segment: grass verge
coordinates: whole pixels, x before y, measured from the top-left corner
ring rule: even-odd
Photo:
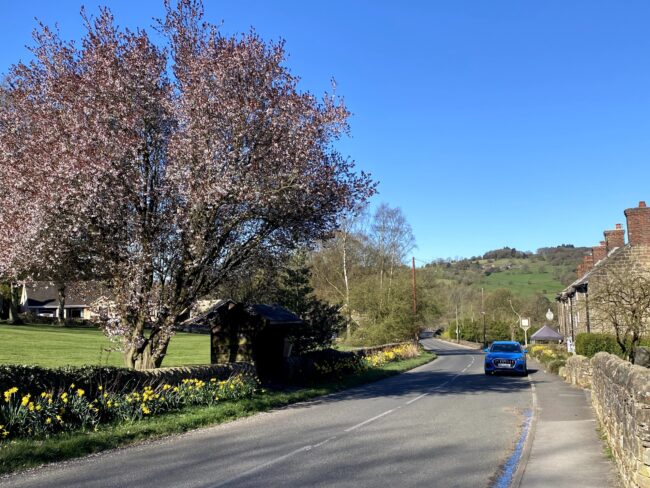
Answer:
[[[151,440],[229,421],[255,414],[374,381],[407,371],[435,359],[435,354],[424,352],[417,357],[405,360],[388,363],[379,368],[373,368],[336,382],[326,383],[293,391],[268,391],[238,402],[227,402],[211,407],[191,407],[179,412],[168,413],[141,421],[103,426],[96,432],[59,434],[43,440],[16,440],[0,445],[0,474],[5,474],[52,462],[61,461],[78,457],[147,440]]]

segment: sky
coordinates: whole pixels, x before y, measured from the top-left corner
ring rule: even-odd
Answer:
[[[563,243],[592,247],[602,240],[602,231],[625,221],[623,210],[650,198],[650,1],[548,0],[541,2],[466,0],[405,1],[361,0],[297,1],[279,0],[204,0],[207,20],[221,25],[221,32],[230,36],[253,28],[267,40],[285,39],[288,56],[286,65],[301,78],[300,89],[318,94],[330,89],[332,77],[351,112],[351,136],[337,143],[338,149],[379,182],[379,193],[371,200],[370,211],[382,202],[401,208],[413,229],[418,247],[412,252],[420,264],[439,258],[469,257],[506,246],[529,251]],[[79,39],[84,34],[78,10],[82,2],[92,14],[100,4],[110,6],[120,27],[151,27],[153,18],[163,16],[162,0],[113,1],[79,0],[0,0],[0,75],[15,62],[31,58],[28,49],[36,17],[50,26],[57,22],[64,38]]]

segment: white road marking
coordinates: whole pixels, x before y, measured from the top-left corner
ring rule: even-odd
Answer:
[[[285,460],[303,452],[308,452],[338,438],[338,435],[334,435],[314,445],[307,445],[292,451],[286,454],[251,468],[211,487],[216,488],[227,485],[256,472]],[[377,420],[398,410],[405,406],[410,405],[416,401],[428,395],[432,392],[453,382],[473,365],[476,357],[472,357],[470,363],[459,373],[450,379],[430,389],[430,391],[406,402],[402,405],[396,407],[357,424],[343,431],[346,434]],[[532,382],[530,386],[534,389]],[[533,403],[536,404],[536,399]]]
[[[407,402],[406,403],[405,405],[409,405],[422,398],[428,395],[428,393],[425,393]]]
[[[284,455],[254,467],[248,470],[238,474],[230,479],[223,481],[212,486],[214,488],[221,487],[261,470],[265,468],[273,465],[292,457],[297,454],[311,450],[313,446],[309,445],[310,446],[305,446],[290,452]]]
[[[384,412],[376,416],[366,420],[349,428],[344,430],[345,433],[350,432],[357,429],[358,428],[374,421],[391,413],[395,411],[397,409],[391,409],[389,410]]]

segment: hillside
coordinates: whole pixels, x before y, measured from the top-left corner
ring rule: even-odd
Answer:
[[[520,296],[532,296],[540,293],[553,300],[556,294],[575,279],[575,268],[589,248],[579,248],[569,245],[543,248],[534,253],[523,252],[508,248],[490,251],[481,256],[455,261],[447,261],[439,260],[426,266],[435,273],[438,278],[452,281],[491,291],[500,288],[505,288]]]

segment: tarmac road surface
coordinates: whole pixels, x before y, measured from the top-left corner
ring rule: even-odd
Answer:
[[[3,479],[0,483],[2,487],[72,487],[87,488],[126,487],[183,487],[204,488],[231,487],[317,487],[334,486],[375,487],[379,486],[484,487],[498,486],[505,466],[514,451],[532,407],[532,394],[529,379],[511,376],[486,377],[482,368],[483,353],[434,339],[423,339],[423,344],[440,356],[435,361],[406,373],[377,382],[268,413],[134,447],[125,448],[70,462],[53,465]]]

